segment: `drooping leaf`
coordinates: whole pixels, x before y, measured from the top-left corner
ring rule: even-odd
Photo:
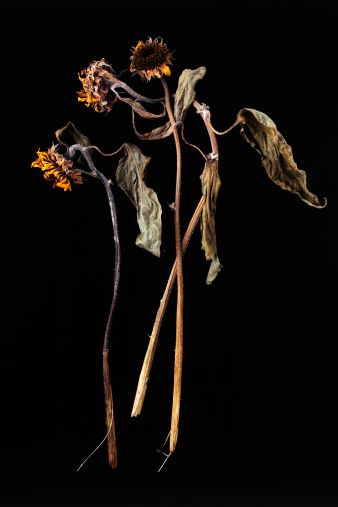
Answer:
[[[195,99],[195,87],[197,82],[204,77],[206,71],[206,67],[200,67],[193,70],[189,69],[185,69],[179,77],[178,86],[174,98],[174,115],[177,122],[183,121],[186,112]],[[173,128],[169,121],[162,125],[144,133],[138,132],[136,128],[133,113],[133,125],[135,133],[141,140],[156,140],[163,139],[172,134]],[[132,112],[138,112],[135,108]]]
[[[54,133],[56,137],[59,142],[68,146],[72,144],[79,144],[84,147],[92,146],[87,136],[83,135],[81,132],[76,129],[73,123],[68,122],[66,126],[59,129]],[[67,138],[70,142],[67,142]]]
[[[304,171],[299,169],[293,158],[292,150],[278,130],[275,124],[265,113],[252,109],[245,108],[240,110],[237,116],[237,120],[242,126],[241,132],[244,138],[262,157],[262,164],[269,178],[277,185],[282,188],[298,195],[306,204],[318,208],[322,208],[326,206],[326,198],[323,205],[320,204],[317,196],[309,191],[307,187],[306,174]]]
[[[120,159],[116,172],[116,181],[119,187],[123,190],[133,203],[137,210],[137,221],[139,226],[140,232],[136,240],[136,245],[147,250],[155,255],[159,257],[160,253],[162,225],[161,219],[162,209],[155,191],[145,185],[147,166],[151,158],[145,156],[135,144],[124,143],[125,156]]]
[[[217,246],[215,222],[216,205],[217,197],[221,183],[218,170],[218,161],[216,160],[211,161],[207,160],[201,178],[202,191],[205,199],[201,217],[201,224],[202,246],[207,260],[212,260],[207,277],[206,283],[211,284],[222,267],[219,261],[217,253]]]
[[[198,81],[204,77],[206,72],[206,67],[202,66],[196,69],[185,69],[181,74],[178,81],[178,86],[175,95],[174,114],[176,121],[183,121],[187,110],[191,105],[194,101],[196,92],[195,91],[195,87]]]

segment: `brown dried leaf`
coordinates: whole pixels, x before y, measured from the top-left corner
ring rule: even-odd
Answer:
[[[265,113],[252,109],[244,108],[238,112],[237,119],[242,126],[241,132],[244,138],[262,157],[262,164],[269,178],[277,185],[283,189],[296,194],[308,205],[318,208],[322,208],[326,206],[326,198],[323,205],[320,204],[317,196],[309,191],[306,184],[306,173],[302,170],[298,169],[297,165],[293,158],[292,150],[278,130],[275,124]]]
[[[116,181],[119,187],[123,190],[133,203],[137,210],[137,221],[140,229],[140,233],[136,240],[136,245],[147,250],[155,255],[159,257],[160,253],[162,225],[161,219],[162,209],[157,196],[155,192],[145,184],[147,166],[151,157],[146,157],[135,144],[124,143],[125,156],[120,159],[116,172]]]
[[[173,132],[173,128],[170,123],[171,122],[168,122],[147,132],[143,133],[138,132],[136,128],[134,110],[133,113],[133,126],[135,134],[142,140],[158,140],[163,139],[169,136]]]
[[[157,114],[149,111],[145,109],[145,107],[139,102],[130,98],[126,97],[124,98],[120,97],[120,100],[128,104],[132,109],[135,112],[140,116],[144,118],[151,119],[161,118],[165,116],[166,112],[165,107],[164,107],[162,112]]]
[[[68,146],[72,144],[79,144],[84,147],[92,146],[87,136],[84,135],[76,129],[73,123],[68,122],[66,126],[59,129],[54,133],[57,139],[61,144],[65,144]],[[68,139],[72,141],[67,143],[64,139]]]
[[[74,144],[78,144],[83,147],[87,147],[91,146],[91,142],[90,142],[89,138],[76,129],[72,122],[68,122],[65,126],[59,129],[55,133],[56,139],[62,144],[68,147]],[[79,166],[86,164],[83,155],[77,153],[73,160]],[[91,148],[89,148],[88,152],[91,152]]]
[[[206,72],[206,67],[202,66],[194,70],[190,69],[185,69],[181,74],[178,81],[178,86],[177,90],[175,94],[174,115],[177,121],[183,121],[187,110],[191,105],[194,101],[195,97],[195,87],[198,81],[204,77]]]
[[[215,224],[216,202],[221,182],[218,171],[218,160],[208,161],[207,159],[201,178],[202,192],[205,197],[205,201],[202,212],[201,219],[202,248],[205,252],[205,256],[207,260],[212,260],[207,277],[206,283],[211,284],[222,267],[219,261],[217,253],[217,245]]]

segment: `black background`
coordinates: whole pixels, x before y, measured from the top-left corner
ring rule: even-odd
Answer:
[[[4,505],[183,505],[334,505],[338,457],[337,418],[338,389],[335,344],[337,337],[337,164],[336,87],[333,76],[336,65],[335,35],[337,18],[334,2],[241,2],[222,5],[213,1],[195,4],[156,2],[91,2],[4,4],[3,31],[3,63],[5,92],[1,97],[8,137],[3,145],[3,186],[5,250],[9,260],[3,263],[8,331],[4,333],[2,349],[3,395],[2,468]],[[329,202],[324,211],[308,207],[295,196],[279,189],[266,177],[258,156],[235,131],[219,139],[222,187],[218,198],[217,221],[219,256],[224,268],[212,286],[205,286],[207,268],[197,230],[185,258],[185,341],[181,421],[177,450],[160,474],[156,473],[164,458],[158,451],[169,432],[175,324],[175,296],[170,303],[162,329],[143,412],[137,420],[129,418],[137,380],[155,314],[174,256],[173,215],[167,204],[174,200],[175,154],[172,138],[155,143],[137,142],[130,124],[130,111],[119,104],[109,115],[101,115],[77,102],[78,72],[94,59],[106,58],[118,73],[129,66],[130,47],[148,36],[161,36],[176,53],[172,76],[167,80],[172,92],[182,69],[206,65],[207,73],[197,89],[197,99],[210,105],[215,128],[223,129],[230,125],[241,107],[252,107],[270,115],[293,149],[295,160],[307,173],[309,189]],[[112,241],[110,219],[102,187],[91,181],[71,193],[53,189],[30,164],[38,148],[45,149],[54,141],[54,131],[70,120],[105,152],[115,150],[123,141],[136,142],[151,159],[147,183],[156,190],[163,205],[163,253],[160,260],[133,245],[138,231],[133,207],[117,188],[116,192],[122,247],[121,287],[115,316],[111,359],[120,467],[115,473],[108,468],[104,445],[78,474],[75,470],[105,434],[101,365],[102,339],[112,291]],[[199,197],[203,161],[196,151],[183,147],[182,227],[186,226]],[[185,136],[208,152],[208,139],[200,119],[193,110],[186,117]],[[159,81],[146,84],[126,73],[124,77],[137,90],[154,97],[162,94]],[[96,158],[96,163],[109,176],[118,161]],[[145,120],[137,120],[140,131],[151,127]]]

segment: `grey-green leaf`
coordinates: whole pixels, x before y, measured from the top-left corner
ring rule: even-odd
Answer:
[[[293,158],[292,150],[278,130],[275,124],[265,113],[252,109],[245,108],[240,110],[237,116],[237,120],[242,126],[242,132],[243,138],[262,156],[262,164],[269,178],[277,185],[283,189],[296,194],[308,205],[318,208],[322,208],[326,206],[326,197],[322,206],[317,196],[309,191],[307,187],[306,174],[304,171],[299,169]]]
[[[155,191],[145,185],[147,166],[151,158],[145,156],[135,144],[124,143],[125,156],[120,159],[116,172],[116,181],[119,187],[123,190],[133,203],[137,210],[137,221],[139,226],[140,232],[136,240],[136,245],[147,250],[155,255],[159,257],[160,253],[162,226],[161,217],[162,213],[162,209]]]
[[[216,204],[218,194],[221,183],[218,170],[218,161],[216,159],[212,161],[207,160],[201,178],[202,191],[205,198],[201,218],[201,226],[202,246],[207,260],[212,260],[207,277],[206,283],[211,284],[222,267],[219,261],[217,253],[217,246],[215,222]]]
[[[195,87],[198,81],[204,77],[207,69],[203,66],[196,69],[185,69],[181,74],[178,81],[178,86],[175,95],[174,114],[176,121],[183,121],[187,110],[191,105],[194,101],[196,92],[195,91]]]

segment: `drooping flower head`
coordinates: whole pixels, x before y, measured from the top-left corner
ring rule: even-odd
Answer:
[[[131,60],[130,71],[137,73],[140,77],[149,81],[153,77],[161,78],[163,75],[170,76],[171,72],[169,65],[172,65],[172,53],[161,38],[152,39],[150,36],[146,42],[140,41],[132,49],[133,54],[130,58]]]
[[[46,152],[38,150],[37,153],[38,158],[30,166],[39,168],[43,171],[43,175],[46,180],[53,182],[53,188],[57,187],[61,188],[65,191],[72,190],[72,184],[82,184],[83,182],[81,172],[75,168],[72,161],[66,159],[62,154],[57,151],[57,146],[53,145]]]
[[[95,61],[86,69],[82,70],[79,74],[79,78],[83,86],[83,90],[78,92],[78,99],[80,102],[84,102],[87,107],[92,106],[96,112],[108,112],[112,109],[113,105],[116,100],[116,97],[111,90],[112,81],[114,78],[114,72],[110,65],[103,58],[99,61]]]

